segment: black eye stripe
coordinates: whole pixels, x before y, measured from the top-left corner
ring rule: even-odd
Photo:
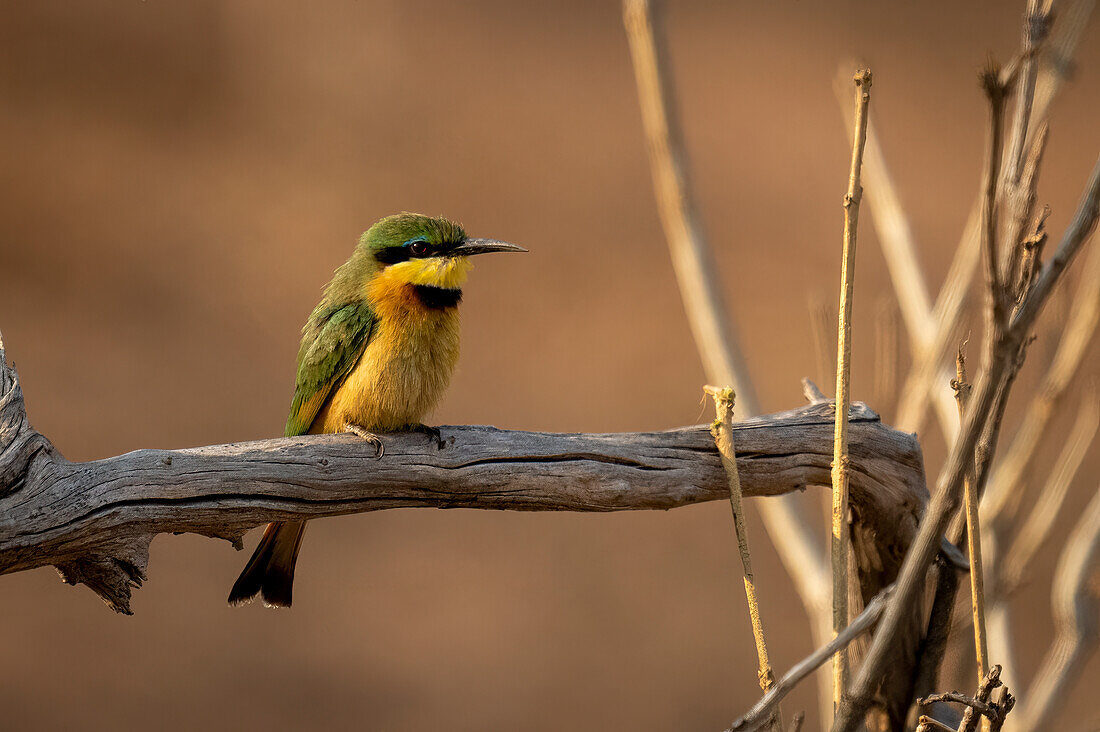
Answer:
[[[410,253],[407,247],[403,246],[395,246],[393,247],[388,247],[376,250],[374,255],[376,260],[380,263],[390,265],[410,260]]]
[[[417,239],[403,244],[375,250],[374,257],[380,264],[391,265],[417,258],[426,258],[435,256],[444,255],[460,242],[453,243],[445,242],[441,244],[433,244]]]

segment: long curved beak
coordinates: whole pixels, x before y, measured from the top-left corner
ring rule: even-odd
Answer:
[[[527,252],[528,250],[517,245],[502,241],[482,238],[468,238],[461,244],[452,249],[450,254],[454,256],[469,256],[479,254],[495,252]]]

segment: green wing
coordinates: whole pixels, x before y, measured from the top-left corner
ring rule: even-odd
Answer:
[[[377,319],[369,306],[364,302],[359,302],[333,305],[323,303],[316,308],[305,325],[297,360],[296,388],[285,430],[287,436],[300,435],[308,432],[316,416],[332,391],[347,375],[360,357],[368,342]]]

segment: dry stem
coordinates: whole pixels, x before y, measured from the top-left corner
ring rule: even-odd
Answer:
[[[872,392],[879,409],[888,419],[891,415],[887,410],[894,400],[897,392],[898,330],[896,302],[888,296],[883,296],[878,300],[875,316],[875,362],[873,388]]]
[[[750,732],[763,726],[770,717],[773,709],[777,708],[782,699],[788,694],[806,677],[829,660],[838,651],[875,626],[894,592],[894,585],[889,585],[868,603],[862,613],[855,618],[841,633],[794,666],[770,689],[753,706],[749,711],[731,725],[726,732]]]
[[[1058,630],[1056,640],[1037,673],[1026,697],[1026,705],[1021,713],[1021,730],[1048,730],[1060,710],[1061,702],[1080,673],[1081,667],[1100,641],[1100,590],[1092,579],[1100,568],[1100,487],[1099,487],[1073,530],[1059,560],[1056,570],[1052,595],[1053,612]]]
[[[1090,177],[1081,203],[1055,254],[1043,268],[1011,317],[1000,322],[994,321],[987,337],[990,357],[980,376],[959,438],[953,446],[938,482],[939,490],[935,493],[899,575],[897,594],[886,611],[850,693],[838,711],[834,730],[853,730],[869,705],[893,655],[897,652],[896,639],[908,617],[907,613],[924,587],[924,577],[938,550],[941,537],[958,506],[963,480],[973,461],[979,437],[992,426],[998,425],[1003,414],[1004,396],[1018,367],[1022,348],[1041,309],[1069,263],[1092,232],[1100,212],[1100,164],[1099,160]]]
[[[956,732],[955,729],[943,724],[935,719],[926,715],[922,715],[918,721],[916,732]]]
[[[860,178],[867,127],[867,116],[872,78],[870,70],[861,70],[855,74],[855,126],[848,189],[844,199],[845,214],[839,316],[836,383],[837,411],[832,478],[832,613],[834,635],[840,633],[848,623],[848,493],[847,410],[850,398],[851,324],[859,204],[862,196]],[[833,683],[833,703],[838,706],[848,682],[848,657],[845,649],[840,649],[834,662]]]
[[[976,204],[968,221],[936,303],[932,316],[936,325],[932,341],[922,351],[913,351],[913,362],[902,390],[898,406],[896,424],[903,430],[916,431],[921,428],[931,393],[944,393],[942,385],[950,379],[949,372],[943,364],[955,339],[955,333],[961,320],[968,290],[980,257],[980,204]],[[954,443],[958,432],[958,425],[953,413],[950,420],[945,418],[944,412],[940,408],[940,424],[948,444]],[[870,199],[873,208],[875,198]]]
[[[742,493],[736,459],[732,422],[735,395],[733,389],[706,385],[703,390],[715,400],[716,418],[711,427],[711,432],[729,480],[730,501],[743,571],[743,576],[753,635],[758,657],[758,679],[761,689],[766,691],[776,682],[768,656],[757,597],[742,503]],[[776,707],[772,721],[773,729],[782,729],[781,711]]]
[[[1005,93],[999,78],[999,69],[992,65],[982,73],[981,81],[990,107],[990,132],[988,136],[981,211],[981,246],[986,278],[986,291],[992,313],[989,321],[994,324],[1003,323],[1006,305],[1001,283],[1000,264],[997,252],[997,225],[998,203],[997,196],[1003,145],[1003,116]]]
[[[1002,593],[1010,593],[1021,581],[1032,560],[1050,533],[1073,480],[1090,446],[1100,424],[1100,409],[1097,391],[1090,389],[1081,403],[1077,419],[1067,439],[1057,462],[1021,528],[1015,531],[1015,539],[1006,553],[1002,571],[1003,579]]]
[[[821,384],[828,385],[830,381],[835,382],[835,370],[836,359],[834,354],[835,340],[832,335],[836,330],[834,313],[832,311],[833,304],[819,293],[807,301],[810,313],[811,336],[813,341],[817,378]]]
[[[867,202],[905,326],[909,334],[910,349],[916,362],[935,345],[937,334],[941,329],[953,333],[977,259],[969,253],[977,249],[962,243],[934,311],[917,256],[917,244],[880,146],[873,115],[868,116],[867,136],[862,175],[868,184]],[[921,426],[915,422],[923,417],[930,393],[945,439],[951,441],[959,428],[956,408],[945,386],[949,378],[942,365],[942,350],[934,364],[941,376],[931,389],[924,388],[918,401],[907,395],[904,417],[907,431],[916,431]],[[837,78],[834,88],[849,130],[854,122],[849,95],[850,75],[842,69]],[[948,315],[951,322],[941,328],[941,319]],[[918,416],[915,412],[915,403],[920,405]],[[905,395],[914,385],[907,384]]]
[[[996,714],[996,710],[989,704],[967,696],[959,692],[954,691],[935,694],[917,700],[917,704],[922,705],[926,705],[938,702],[951,702],[961,704],[972,708],[984,715],[991,716]]]
[[[968,477],[964,482],[964,495],[967,531],[968,554],[970,567],[970,578],[976,661],[979,681],[985,677],[988,670],[988,654],[985,623],[985,600],[980,527],[978,512],[978,498],[974,481]],[[970,392],[972,387],[967,380],[964,344],[959,347],[956,359],[956,378],[952,383],[958,404],[960,420],[965,413]]]
[[[1086,259],[1074,300],[1075,305],[1071,311],[1053,360],[1027,410],[1010,447],[1005,453],[1005,457],[991,476],[988,490],[982,497],[982,516],[986,523],[998,521],[1006,510],[1036,452],[1042,438],[1048,431],[1049,421],[1083,362],[1100,323],[1100,247],[1093,247]]]
[[[690,190],[686,156],[676,114],[660,18],[648,0],[623,0],[624,20],[634,68],[658,207],[685,309],[709,382],[731,385],[738,391],[742,414],[752,416],[762,412],[730,318],[718,286],[713,258],[698,221]],[[758,507],[770,537],[807,610],[815,643],[823,643],[829,634],[829,570],[799,502],[791,495],[760,503]],[[826,678],[821,683],[822,711],[832,714]]]

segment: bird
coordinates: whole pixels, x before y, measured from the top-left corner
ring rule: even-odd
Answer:
[[[461,225],[448,219],[405,212],[380,219],[361,235],[348,261],[337,269],[302,330],[294,392],[284,435],[352,432],[376,445],[379,459],[385,451],[376,433],[415,430],[439,433],[421,423],[444,394],[459,355],[460,334],[458,308],[473,256],[493,252],[527,252],[525,248],[495,239],[469,238]],[[295,564],[304,534],[304,520],[268,523],[255,551],[232,588],[228,600],[231,606],[249,603],[259,595],[268,607],[291,607]]]

